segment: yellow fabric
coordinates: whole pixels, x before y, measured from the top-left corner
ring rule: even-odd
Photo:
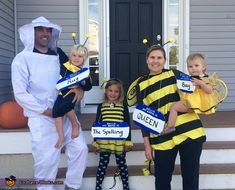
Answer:
[[[74,73],[75,72],[79,71],[81,68],[74,65],[69,62],[71,61],[68,61],[63,64],[66,69]],[[74,86],[68,87],[71,89],[78,87],[76,85]],[[69,91],[64,95],[62,96],[65,97],[71,92]],[[59,95],[62,95],[61,91],[60,93],[59,91]],[[62,78],[62,76],[59,77]]]
[[[118,140],[97,140],[92,142],[92,146],[94,146],[97,150],[102,152],[103,151],[108,151],[108,152],[120,154],[124,152],[124,150],[125,146],[132,147],[133,147],[133,143],[132,141]]]
[[[132,82],[128,89],[127,94],[127,102],[129,106],[132,106],[136,104],[137,103],[136,90],[136,86],[138,82],[141,77],[138,78]]]
[[[186,132],[172,137],[172,139],[171,139],[155,145],[152,145],[153,149],[160,150],[168,150],[174,148],[175,146],[180,144],[189,138],[192,139],[196,139],[202,136],[205,136],[206,134],[204,128],[205,127],[198,127],[198,128],[191,130],[190,130]],[[200,117],[193,112],[191,113],[186,113],[178,116],[176,122],[175,126],[176,128],[180,125],[188,122],[190,128],[190,121],[193,121],[199,119],[199,118]],[[151,138],[157,137],[157,135],[155,135],[151,134]]]
[[[196,88],[194,92],[192,93],[188,93],[180,92],[181,99],[186,101],[189,108],[193,109],[195,113],[202,114],[211,114],[215,113],[216,109],[216,108],[220,102],[218,99],[216,94],[215,91],[209,94],[205,92],[200,88]],[[210,77],[203,77],[202,80],[207,84],[211,85],[213,87],[215,84],[216,86],[217,77],[214,75]]]
[[[74,73],[74,72],[78,72],[76,71],[80,70],[80,68],[72,64],[68,61],[69,62],[67,62],[63,64],[66,69],[67,67],[67,71],[68,70]]]

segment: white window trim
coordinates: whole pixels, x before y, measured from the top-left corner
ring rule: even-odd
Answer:
[[[100,22],[99,29],[99,51],[99,61],[102,65],[100,66],[104,68],[100,71],[100,83],[102,83],[104,77],[105,78],[110,78],[110,51],[109,20],[109,0],[98,0],[99,6],[99,24]],[[88,0],[80,0],[79,3],[79,38],[81,41],[85,40],[85,36],[88,32],[88,27],[87,23],[88,17]],[[84,100],[82,100],[81,103],[81,112],[84,113],[95,113],[96,111],[96,107],[98,106],[86,106]],[[86,64],[88,65],[88,61]]]
[[[190,23],[189,12],[190,3],[189,1],[185,1],[179,0],[179,65],[178,69],[184,72],[187,72],[186,61],[186,59],[189,53],[189,21]],[[168,22],[168,10],[169,0],[165,1],[163,1],[163,41],[166,42],[168,37],[168,28],[169,28],[167,24]],[[166,55],[167,55],[169,55],[169,48],[168,45],[165,49],[166,51]],[[168,56],[167,57],[166,67],[169,68],[169,60]]]
[[[189,10],[190,6],[190,1],[185,1],[179,0],[179,14],[180,12],[179,19],[179,26],[182,30],[183,31],[179,33],[180,43],[181,45],[179,54],[180,60],[179,60],[181,64],[179,69],[184,72],[187,73],[187,66],[186,61],[187,57],[189,54],[189,32],[190,14]]]
[[[78,28],[79,34],[79,40],[81,41],[85,40],[85,35],[87,34],[88,30],[87,19],[88,21],[88,4],[87,0],[79,0],[79,30]],[[83,100],[82,99],[80,104],[81,108],[82,109],[85,105]],[[86,62],[85,65],[87,64]]]

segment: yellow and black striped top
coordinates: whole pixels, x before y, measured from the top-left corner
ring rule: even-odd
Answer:
[[[106,103],[102,103],[98,105],[96,117],[96,122],[126,122],[130,125],[130,120],[129,111],[127,106],[128,105],[119,103],[112,106],[109,105],[111,104]],[[96,140],[91,144],[100,151],[103,152],[105,151],[115,153],[123,153],[125,145],[126,146],[133,146],[133,144],[131,141],[131,130],[129,126],[129,135],[126,140]]]
[[[164,69],[161,74],[155,75],[148,75],[144,76],[138,81],[137,90],[137,100],[139,104],[143,104],[154,108],[163,113],[165,117],[167,122],[171,105],[175,102],[180,100],[178,89],[176,83],[176,75],[180,73],[180,71],[174,70],[168,70]],[[206,141],[206,137],[203,125],[202,124],[198,115],[193,112],[189,113],[178,113],[178,115],[175,126],[176,127],[176,131],[169,134],[160,136],[149,133],[146,131],[142,130],[143,136],[149,136],[152,147],[157,150],[168,150],[173,148],[177,145],[188,142],[193,140],[200,141]]]

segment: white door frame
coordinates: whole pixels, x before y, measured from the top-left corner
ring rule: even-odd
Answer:
[[[100,67],[100,82],[102,84],[103,78],[110,79],[110,46],[109,17],[110,19],[109,12],[109,0],[98,0],[99,4],[99,24],[100,22],[99,37],[100,41],[99,46],[99,57],[101,66]],[[189,25],[190,19],[189,14],[190,2],[186,1],[178,0],[179,6],[179,50],[179,67],[178,69],[184,71],[182,72],[187,72],[186,65],[186,59],[189,53]],[[79,38],[81,41],[85,41],[85,36],[88,32],[88,27],[87,23],[88,17],[88,0],[79,0],[79,34],[80,32]],[[95,97],[98,101],[101,101],[103,92],[99,87],[95,87],[91,92],[86,92],[84,98],[81,102],[81,113],[95,113],[97,105],[87,105],[86,102],[88,100]],[[163,31],[164,41],[167,41],[168,35],[168,27],[166,23],[168,23],[168,8],[169,0],[163,0]],[[168,56],[168,47],[166,47],[166,52]],[[167,67],[169,65],[167,62]]]
[[[99,6],[99,53],[100,73],[99,80],[101,85],[104,80],[105,79],[109,79],[110,75],[110,56],[109,23],[109,0],[98,0]],[[94,113],[96,110],[96,104],[102,101],[103,95],[103,90],[102,88],[101,90],[99,86],[94,86],[92,90],[88,92],[85,92],[84,98],[81,102],[81,112],[84,113]],[[79,29],[80,27],[79,34],[80,32],[79,38],[81,41],[85,41],[85,36],[88,32],[88,0],[80,0],[79,3]],[[88,65],[88,61],[87,60],[86,65]]]

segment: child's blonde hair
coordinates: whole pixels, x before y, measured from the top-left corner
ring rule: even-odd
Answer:
[[[82,56],[83,56],[84,60],[85,61],[88,57],[88,49],[84,46],[80,44],[75,44],[77,45],[73,45],[70,51],[70,56],[74,54],[78,54]]]
[[[200,53],[194,53],[190,54],[187,58],[187,66],[188,66],[190,62],[195,61],[197,59],[201,60],[201,64],[203,64],[205,68],[203,71],[204,73],[206,70],[206,58],[204,54]]]
[[[111,85],[116,85],[118,86],[120,91],[120,95],[118,101],[119,103],[123,103],[124,99],[124,93],[123,84],[121,80],[114,78],[109,80],[108,80],[105,86],[104,101],[104,102],[108,102],[107,91],[108,87],[113,86]]]

